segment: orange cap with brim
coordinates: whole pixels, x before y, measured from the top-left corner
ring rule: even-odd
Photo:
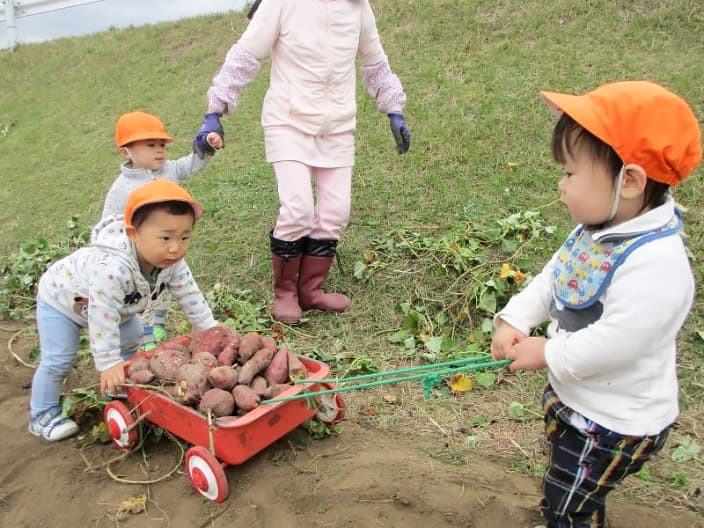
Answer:
[[[638,164],[643,168],[649,178],[672,186],[677,185],[694,171],[702,159],[701,134],[698,121],[689,105],[679,96],[659,85],[648,81],[625,81],[606,84],[583,95],[574,95],[544,91],[540,92],[549,106],[558,114],[565,113],[585,129],[613,148],[625,164]]]
[[[203,208],[184,188],[171,181],[163,179],[155,179],[139,187],[130,193],[128,197],[124,212],[126,225],[131,225],[134,212],[141,207],[148,204],[172,201],[180,201],[188,203],[193,208],[195,220],[198,220],[203,214]]]
[[[118,118],[115,128],[115,142],[119,148],[139,140],[157,140],[172,141],[173,139],[167,132],[164,125],[159,118],[153,115],[139,111],[135,111],[124,114]]]

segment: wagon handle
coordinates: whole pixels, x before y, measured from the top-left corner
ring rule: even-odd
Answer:
[[[275,403],[302,399],[311,398],[323,395],[365,389],[383,385],[415,380],[422,379],[429,376],[440,377],[461,372],[486,369],[505,365],[511,363],[512,360],[503,360],[491,361],[466,365],[459,367],[446,369],[431,373],[425,373],[382,380],[372,382],[346,386],[312,392],[307,392],[294,395],[265,400],[260,403],[264,404]],[[346,381],[343,377],[339,381]],[[323,380],[318,380],[319,384]]]

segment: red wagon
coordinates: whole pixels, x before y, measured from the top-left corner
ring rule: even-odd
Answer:
[[[137,387],[125,386],[129,407],[120,400],[109,401],[104,410],[104,419],[114,445],[121,450],[129,450],[138,443],[138,428],[134,427],[138,419],[143,418],[193,445],[185,454],[186,471],[194,488],[205,497],[214,502],[223,502],[229,494],[228,483],[224,470],[227,465],[241,464],[308,420],[315,417],[326,423],[338,423],[344,416],[344,402],[339,394],[335,394],[261,405],[239,417],[225,417],[214,419],[209,425],[207,417],[192,408],[178,403],[158,391]],[[308,370],[308,379],[323,379],[329,376],[329,368],[326,364],[303,356],[298,356]],[[328,383],[293,385],[277,397],[291,396],[307,391],[313,392],[331,388]],[[152,355],[152,351],[135,356],[130,362]],[[177,339],[181,344],[188,345],[191,337],[185,336]]]

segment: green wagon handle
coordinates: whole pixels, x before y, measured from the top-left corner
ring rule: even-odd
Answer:
[[[319,397],[323,395],[366,389],[378,386],[426,378],[430,376],[436,379],[444,376],[462,372],[478,370],[502,366],[511,363],[512,360],[506,360],[488,361],[481,363],[474,363],[460,367],[444,369],[436,372],[419,374],[375,381],[371,382],[354,385],[338,387],[318,391],[301,393],[296,395],[265,400],[261,402],[262,405],[267,404]],[[376,373],[384,376],[393,373],[398,373],[402,371],[408,371],[408,369],[402,369],[399,371],[388,371],[385,373]],[[309,383],[325,383],[325,380],[310,380]],[[358,377],[340,378],[339,381],[343,382]],[[450,364],[456,364],[456,362],[450,362]],[[418,369],[418,367],[412,367],[412,369]]]
[[[312,383],[334,383],[336,384],[388,376],[413,372],[440,368],[472,363],[481,363],[490,361],[491,356],[488,354],[485,355],[463,358],[425,365],[418,366],[401,369],[365,374],[347,377],[339,378],[311,379],[301,379],[294,381],[295,384]]]

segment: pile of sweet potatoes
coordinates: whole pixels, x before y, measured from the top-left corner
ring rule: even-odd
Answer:
[[[241,416],[257,407],[262,400],[273,398],[291,386],[292,381],[307,377],[306,369],[298,357],[284,346],[278,347],[275,339],[252,332],[242,335],[224,326],[218,326],[195,334],[187,347],[174,342],[168,342],[155,349],[150,359],[140,358],[129,364],[127,372],[129,381],[138,384],[160,383],[173,399],[181,404],[193,406],[206,415],[209,409],[214,417]]]

